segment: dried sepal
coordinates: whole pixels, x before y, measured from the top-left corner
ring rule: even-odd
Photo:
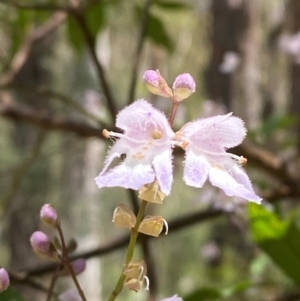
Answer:
[[[127,278],[141,279],[146,275],[147,271],[147,269],[146,264],[144,260],[139,260],[137,261],[132,261],[128,264],[124,266],[123,273],[126,277]]]
[[[164,217],[158,216],[146,216],[142,221],[140,224],[138,231],[139,232],[148,235],[152,236],[157,237],[159,236],[163,229],[163,225],[165,225],[166,229],[165,235],[166,234],[168,233],[168,225],[165,219],[162,218]]]
[[[130,229],[134,227],[136,222],[136,217],[135,215],[130,208],[130,207],[123,203],[122,203],[118,205],[114,211],[113,216],[112,222],[118,227],[128,228]]]
[[[162,202],[164,199],[166,195],[161,191],[159,185],[157,181],[155,181],[153,182],[145,185],[140,188],[139,193],[139,198],[148,202],[150,202],[158,204],[162,204]]]

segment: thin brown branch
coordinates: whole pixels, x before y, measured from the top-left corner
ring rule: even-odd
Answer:
[[[77,23],[82,32],[84,38],[91,55],[93,61],[96,68],[103,91],[107,101],[107,105],[111,115],[112,120],[115,120],[116,115],[118,111],[118,109],[115,101],[112,94],[107,77],[103,68],[97,56],[96,51],[96,43],[95,39],[92,35],[87,25],[85,18],[80,14],[79,14],[74,15],[74,16]]]
[[[28,34],[25,38],[22,44],[17,52],[14,57],[7,71],[1,76],[0,80],[1,86],[12,82],[15,77],[24,65],[31,52],[34,45],[39,41],[43,39],[56,30],[59,25],[66,19],[67,15],[65,12],[55,12],[44,24],[37,27]]]
[[[146,0],[144,6],[142,16],[142,21],[140,27],[140,32],[138,41],[136,51],[133,62],[129,92],[127,103],[129,104],[134,100],[135,96],[136,85],[137,79],[137,75],[140,62],[143,49],[146,36],[147,32],[149,15],[150,8],[153,1],[154,0]]]
[[[40,96],[54,98],[61,101],[62,102],[88,118],[103,127],[105,127],[105,125],[101,119],[92,113],[90,112],[83,106],[75,100],[70,97],[49,89],[45,87],[41,86],[32,86],[34,87],[17,84],[8,84],[10,85],[0,86],[0,90],[14,90]]]
[[[10,103],[0,103],[0,115],[18,122],[20,121],[34,125],[46,130],[57,130],[76,134],[80,136],[85,138],[94,137],[102,138],[101,130],[86,123],[76,121],[71,119],[64,116],[52,115],[47,111],[38,109],[33,109],[26,107],[22,107],[18,105]]]
[[[206,211],[201,211],[188,214],[181,217],[172,219],[169,223],[169,235],[174,233],[187,227],[200,223],[211,220],[218,217],[222,216],[223,212],[220,210],[208,210]],[[114,251],[124,248],[128,245],[129,239],[129,234],[123,237],[99,247],[89,251],[80,253],[76,255],[70,257],[71,260],[82,258],[88,259],[97,256],[102,256],[110,254]],[[52,264],[32,268],[25,271],[27,276],[36,276],[44,274],[51,272],[55,269],[56,265]],[[153,237],[141,235],[142,238],[138,240],[140,244],[141,239],[149,240],[147,239],[153,239]],[[160,239],[165,236],[161,234]]]

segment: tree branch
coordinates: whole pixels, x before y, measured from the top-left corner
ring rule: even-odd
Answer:
[[[114,99],[104,70],[97,56],[96,51],[96,44],[95,40],[90,31],[86,23],[84,16],[83,16],[79,14],[75,14],[74,17],[77,22],[78,25],[81,30],[91,55],[93,61],[97,71],[102,88],[107,101],[107,105],[109,109],[111,116],[112,120],[114,121],[117,114],[118,110],[116,103]]]
[[[142,17],[142,21],[140,27],[140,32],[139,39],[137,44],[136,53],[133,60],[133,64],[132,69],[130,86],[129,91],[127,103],[129,104],[133,101],[135,97],[135,93],[137,78],[138,69],[140,62],[144,44],[147,32],[149,15],[149,11],[153,0],[146,0],[144,5]]]

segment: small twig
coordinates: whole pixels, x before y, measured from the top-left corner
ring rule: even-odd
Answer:
[[[96,44],[95,40],[90,31],[86,23],[85,17],[79,14],[77,14],[73,16],[77,22],[78,25],[82,32],[83,36],[84,37],[89,50],[93,61],[95,65],[103,91],[107,101],[108,108],[110,112],[112,120],[114,121],[117,113],[118,111],[115,100],[114,99],[104,70],[97,56],[96,51]]]
[[[138,69],[140,62],[146,36],[147,32],[149,16],[149,11],[153,0],[146,0],[144,6],[142,16],[142,21],[140,27],[140,33],[137,45],[136,51],[133,62],[132,72],[130,85],[128,99],[127,103],[129,104],[134,100],[136,87]]]
[[[63,258],[72,278],[73,281],[75,285],[82,300],[83,301],[87,301],[83,291],[78,281],[74,272],[73,267],[69,259],[68,250],[65,241],[62,229],[60,225],[60,223],[58,223],[56,227],[59,234],[60,239],[62,248]]]
[[[15,90],[32,94],[42,96],[55,98],[66,104],[74,109],[78,112],[84,115],[103,127],[105,127],[105,125],[102,120],[95,115],[88,111],[86,108],[76,101],[68,96],[62,94],[51,90],[41,86],[36,87],[36,86],[32,87],[24,85],[14,84],[10,84],[8,85],[0,86],[0,90]]]
[[[60,265],[58,265],[51,279],[51,282],[49,287],[47,296],[46,301],[50,301],[53,294],[54,289],[55,285],[56,282],[59,276]]]
[[[169,118],[169,123],[172,125],[174,121],[175,117],[178,107],[179,103],[177,101],[173,100],[173,104]]]

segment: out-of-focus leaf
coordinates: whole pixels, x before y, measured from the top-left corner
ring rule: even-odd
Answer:
[[[1,293],[0,294],[0,300],[3,301],[25,301],[25,299],[14,289],[10,286],[7,290]]]
[[[97,1],[99,2],[90,9],[88,11],[85,16],[89,30],[94,38],[98,33],[104,26],[106,22],[105,15],[106,8],[107,4],[106,3],[102,1]]]
[[[162,0],[155,0],[154,3],[156,5],[161,8],[171,10],[175,10],[190,9],[191,7],[187,4],[183,2],[174,1]]]
[[[84,17],[86,21],[89,30],[93,38],[97,38],[96,37],[100,30],[104,27],[106,23],[105,12],[108,4],[100,0],[96,5],[92,6],[85,14]],[[69,38],[71,42],[79,53],[82,51],[84,43],[82,33],[74,17],[69,16],[67,26]]]
[[[263,125],[261,131],[267,136],[271,135],[274,131],[281,129],[282,130],[287,129],[291,127],[296,124],[297,120],[297,118],[296,116],[288,115],[281,115],[275,114],[271,116],[263,123]]]
[[[300,282],[300,232],[294,223],[281,220],[273,213],[267,210],[262,206],[250,202],[249,206],[249,210],[252,234],[254,239],[257,243],[281,269],[284,273],[294,280],[298,285]]]
[[[223,298],[229,298],[234,296],[243,292],[252,286],[252,283],[249,281],[241,281],[243,282],[239,282],[231,286],[229,286],[225,288],[222,290],[222,294]]]
[[[72,16],[69,16],[67,22],[67,28],[68,34],[70,41],[78,52],[80,53],[81,52],[83,48],[83,44],[82,33],[81,33],[75,20]]]
[[[208,287],[204,287],[206,288],[202,288],[195,291],[183,298],[184,301],[204,301],[217,300],[221,298],[222,298],[222,296],[221,292],[214,288]]]
[[[147,32],[146,34],[148,38],[154,42],[154,43],[164,47],[170,52],[172,52],[174,47],[173,43],[168,34],[163,23],[162,22],[159,18],[150,13],[149,12],[148,21],[148,25]],[[138,18],[138,20],[140,20],[142,15],[142,11],[141,8],[136,6],[135,8],[136,10],[136,14]]]

